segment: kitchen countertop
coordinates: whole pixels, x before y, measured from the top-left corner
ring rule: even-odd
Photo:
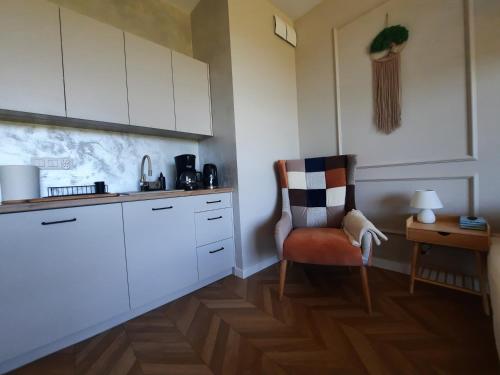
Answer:
[[[0,214],[4,214],[44,210],[97,205],[128,202],[180,197],[234,192],[232,188],[218,188],[216,189],[203,189],[191,191],[165,191],[138,193],[126,193],[118,196],[83,199],[66,200],[60,201],[33,203],[7,204],[0,205]]]

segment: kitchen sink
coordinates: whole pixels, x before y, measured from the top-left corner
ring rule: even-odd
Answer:
[[[120,196],[134,196],[139,195],[158,194],[167,193],[178,192],[182,192],[185,190],[179,189],[174,189],[170,190],[160,190],[146,191],[128,192],[120,193]]]

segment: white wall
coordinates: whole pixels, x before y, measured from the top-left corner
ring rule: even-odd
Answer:
[[[341,132],[341,151],[345,153],[358,155],[358,166],[389,164],[417,161],[464,159],[473,154],[468,141],[470,128],[469,124],[467,100],[469,92],[467,82],[469,47],[464,38],[469,28],[465,28],[468,11],[461,0],[393,0],[335,29],[336,45],[338,86]],[[373,122],[372,63],[366,49],[383,26],[386,13],[393,20],[406,26],[410,31],[409,41],[400,55],[401,61],[402,105],[401,127],[389,135],[378,131]]]
[[[485,216],[493,226],[493,231],[500,232],[500,210],[498,164],[500,157],[500,129],[498,123],[500,103],[500,41],[498,37],[500,21],[500,3],[496,0],[474,0],[474,10],[476,65],[478,138],[478,161],[418,164],[400,166],[359,169],[357,175],[357,200],[362,210],[370,211],[370,217],[377,223],[381,223],[392,232],[401,233],[403,218],[409,214],[408,200],[412,190],[420,188],[436,188],[446,203],[445,209],[439,212],[460,212],[471,211],[477,206],[477,213]],[[295,23],[298,34],[297,63],[297,75],[301,153],[305,157],[318,155],[335,154],[337,150],[335,111],[335,92],[332,29],[350,22],[384,2],[383,0],[326,0]],[[388,244],[375,250],[375,255],[387,264],[392,264],[404,268],[408,258],[409,246],[400,234],[394,234]],[[466,269],[470,259],[464,256],[454,256],[452,250],[447,261]],[[454,141],[453,133],[449,132],[441,138],[441,147],[445,148]],[[443,95],[454,86],[442,82]],[[405,160],[404,150],[393,157]],[[431,159],[441,153],[428,150]]]
[[[236,147],[237,154],[242,263],[236,265],[240,268],[250,269],[276,256],[273,234],[274,226],[279,216],[278,186],[274,165],[277,159],[289,159],[299,157],[295,56],[295,49],[274,35],[274,26],[273,15],[280,12],[267,0],[229,0],[229,15],[234,103]]]

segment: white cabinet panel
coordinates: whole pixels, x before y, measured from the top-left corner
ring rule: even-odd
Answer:
[[[65,116],[65,111],[63,77],[59,20],[59,10],[57,6],[46,1],[32,0],[1,0],[0,5],[0,108],[4,109],[61,116]]]
[[[61,25],[66,93],[67,113],[68,117],[125,124],[129,124],[127,97],[125,64],[124,41],[123,32],[119,30],[69,10],[61,8]]]
[[[182,289],[198,281],[197,262],[195,243],[195,233],[192,204],[189,198],[174,198],[136,202],[123,203],[126,248],[131,306],[135,308],[139,307]]]
[[[107,320],[129,310],[125,255],[121,209],[120,204],[107,205],[13,214],[0,215],[0,363],[6,360]]]
[[[179,131],[198,134],[208,135],[212,135],[211,122],[211,105],[210,96],[209,69],[208,65],[178,52],[172,51],[172,57],[176,119],[176,129]]]
[[[234,242],[232,238],[197,248],[198,260],[198,268],[200,280],[203,280],[226,270],[231,269],[234,265]]]
[[[203,212],[195,214],[196,230],[196,240],[197,246],[201,246],[221,240],[233,237],[233,223],[232,208],[227,208],[218,210]]]
[[[171,50],[167,48],[125,32],[125,44],[130,123],[136,125],[161,129],[175,130],[175,117],[172,74]]]

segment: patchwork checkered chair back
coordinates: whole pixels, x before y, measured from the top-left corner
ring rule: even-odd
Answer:
[[[337,156],[278,161],[278,168],[283,199],[283,210],[288,211],[292,219],[293,228],[308,227],[329,227],[340,228],[345,214],[355,208],[355,192],[354,177],[356,162],[356,155],[341,155]]]

